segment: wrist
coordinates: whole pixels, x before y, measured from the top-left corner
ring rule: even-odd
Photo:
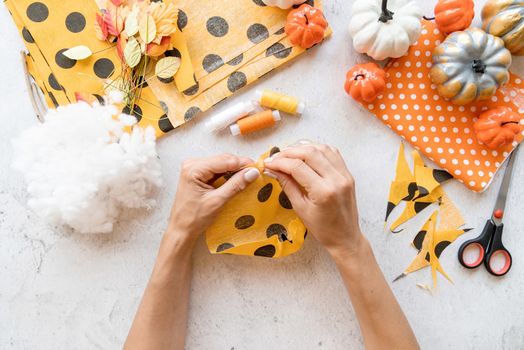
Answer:
[[[193,235],[189,232],[178,229],[172,228],[168,228],[164,234],[161,241],[160,248],[159,256],[172,257],[183,257],[188,256],[190,257],[194,249],[194,247],[198,238],[198,235]]]
[[[368,257],[373,256],[372,250],[368,240],[366,239],[364,235],[359,232],[358,235],[354,235],[358,238],[353,238],[350,243],[342,244],[335,246],[327,248],[328,251],[335,263],[338,265],[344,264],[345,265],[349,264],[352,265],[359,265],[363,260],[367,260]]]

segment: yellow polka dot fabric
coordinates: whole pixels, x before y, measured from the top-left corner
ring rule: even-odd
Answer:
[[[183,29],[191,56],[197,83],[180,94],[172,82],[166,83],[152,78],[149,84],[157,97],[166,103],[169,110],[168,116],[175,127],[180,125],[213,106],[272,70],[305,52],[305,49],[292,45],[284,33],[284,27],[288,10],[265,6],[261,0],[236,0],[233,7],[229,0],[218,0],[207,2],[184,0],[179,2],[187,22]],[[308,0],[309,4],[321,8],[322,0]],[[331,28],[325,32],[326,37],[332,33]]]
[[[230,254],[276,258],[289,255],[299,250],[302,246],[307,232],[305,226],[295,213],[289,200],[277,181],[263,174],[243,191],[228,202],[213,224],[206,232],[206,241],[210,252],[214,254]],[[263,170],[263,160],[278,150],[274,147],[271,151],[263,154],[256,165],[259,169]],[[214,186],[218,187],[228,180],[226,176],[215,181]]]
[[[140,98],[132,111],[123,107],[123,111],[137,117],[139,126],[153,126],[159,137],[190,120],[201,112],[206,110],[272,70],[304,52],[302,48],[292,46],[285,34],[283,29],[288,11],[266,6],[259,0],[236,0],[233,5],[229,0],[202,1],[182,0],[176,3],[180,9],[177,21],[179,31],[172,37],[171,46],[165,55],[180,57],[182,62],[180,69],[173,79],[158,79],[151,70],[146,76]],[[96,39],[93,27],[96,13],[105,2],[92,0],[83,1],[35,0],[4,0],[30,53],[26,60],[30,73],[42,90],[50,107],[75,102],[77,92],[100,100],[104,93],[103,84],[106,79],[114,79],[119,76],[120,62],[116,52],[116,46]],[[86,45],[94,52],[93,56],[81,61],[70,60],[61,53],[67,49],[78,45]],[[310,5],[322,7],[321,0],[307,0]],[[332,34],[330,28],[325,36]]]
[[[477,141],[474,132],[473,125],[478,115],[482,111],[499,106],[505,106],[520,114],[524,120],[524,80],[512,73],[509,82],[497,91],[491,99],[465,106],[457,106],[439,96],[429,76],[432,63],[432,55],[435,48],[446,37],[440,33],[433,22],[423,20],[422,32],[419,39],[410,49],[407,55],[389,62],[386,68],[387,76],[386,91],[373,103],[365,106],[396,133],[409,142],[418,150],[447,171],[473,191],[483,191],[490,183],[494,175],[509,154],[523,138],[524,133],[511,145],[499,150],[492,150]]]

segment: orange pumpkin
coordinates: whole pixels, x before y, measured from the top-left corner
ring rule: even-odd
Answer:
[[[434,10],[435,16],[435,21],[439,30],[444,33],[448,34],[457,31],[461,31],[466,29],[471,25],[474,15],[474,5],[473,0],[439,0]]]
[[[516,113],[505,107],[499,107],[482,112],[474,125],[474,128],[476,135],[478,141],[484,144],[491,149],[498,149],[507,145],[511,144],[522,130],[520,123],[521,117]]]
[[[386,83],[385,78],[386,75],[384,70],[375,63],[369,62],[370,63],[358,64],[353,67],[347,72],[345,86],[345,91],[354,99],[362,103],[371,103],[384,91]]]
[[[285,26],[285,32],[293,45],[297,45],[305,48],[309,48],[323,40],[328,24],[321,10],[306,4],[304,4],[296,9],[289,12]]]

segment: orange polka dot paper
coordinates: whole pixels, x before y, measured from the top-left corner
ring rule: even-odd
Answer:
[[[429,74],[432,64],[432,57],[435,47],[445,39],[445,35],[440,33],[433,22],[423,20],[421,36],[405,56],[391,61],[385,66],[387,83],[385,92],[373,103],[364,106],[401,137],[410,143],[418,150],[472,190],[478,192],[485,190],[490,183],[494,175],[511,152],[524,137],[524,131],[513,144],[499,150],[491,150],[476,140],[473,124],[481,111],[504,105],[522,116],[521,124],[524,119],[524,80],[516,75],[511,73],[509,82],[498,90],[492,99],[464,106],[457,106],[438,95],[436,87],[431,81]]]

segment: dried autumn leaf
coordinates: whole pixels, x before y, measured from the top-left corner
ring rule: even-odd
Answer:
[[[162,38],[159,44],[153,42],[147,45],[147,49],[146,54],[151,57],[157,57],[165,53],[167,50],[172,39],[168,36],[165,37],[162,37]]]
[[[119,57],[122,62],[125,62],[124,53],[124,49],[126,46],[127,42],[125,38],[122,37],[124,36],[120,36],[117,41],[117,53]]]
[[[128,36],[132,36],[136,34],[137,33],[139,29],[138,22],[138,7],[135,6],[131,12],[127,15],[125,22],[125,31]]]
[[[154,40],[156,35],[156,27],[154,19],[149,15],[145,15],[141,20],[139,26],[139,33],[142,40],[147,44]]]
[[[178,70],[181,62],[180,58],[176,57],[170,57],[164,57],[158,61],[155,67],[155,73],[158,78],[164,79],[168,79],[174,76]]]
[[[158,5],[152,10],[151,14],[156,24],[157,35],[157,39],[165,36],[169,36],[177,30],[178,8],[171,3],[167,4],[161,3],[157,3]]]
[[[104,20],[103,16],[98,13],[96,13],[96,20],[94,24],[94,26],[95,34],[98,39],[103,41],[107,40],[109,34],[108,32],[107,25]]]
[[[91,56],[92,55],[92,51],[86,46],[82,45],[74,47],[73,47],[63,52],[63,55],[70,59],[77,60],[82,60],[87,58]]]
[[[125,45],[124,54],[125,61],[129,67],[133,68],[139,64],[142,54],[140,46],[137,40],[133,37],[131,37],[128,41],[126,47]]]
[[[116,36],[120,34],[124,27],[124,16],[127,12],[127,10],[123,8],[118,8],[114,6],[109,2],[104,14],[104,22],[106,23],[109,34]]]

